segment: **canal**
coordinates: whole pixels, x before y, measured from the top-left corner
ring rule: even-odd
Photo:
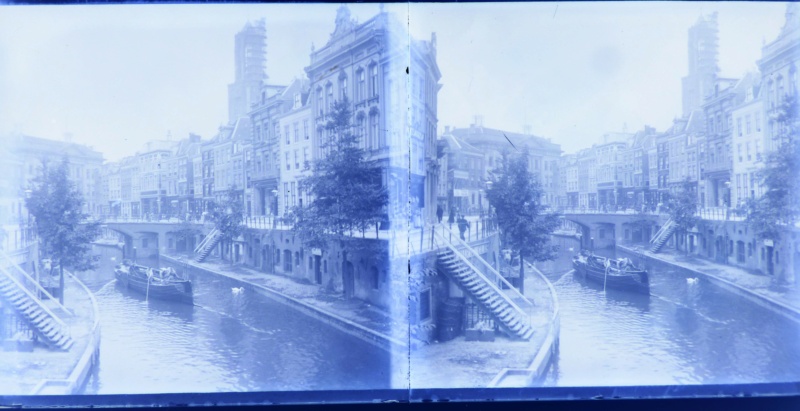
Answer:
[[[731,292],[722,289],[701,278],[696,281],[686,281],[695,276],[664,264],[647,264],[651,285],[651,296],[604,290],[602,285],[584,281],[571,273],[571,256],[579,250],[579,242],[573,238],[553,237],[563,252],[556,261],[538,265],[556,288],[561,310],[561,324],[559,353],[546,381],[546,385],[557,386],[715,384],[731,384],[800,381],[800,324]],[[636,265],[643,264],[637,258],[631,257]],[[614,256],[612,250],[604,255]]]
[[[114,247],[95,246],[95,252],[101,255],[100,268],[78,275],[96,295],[101,313],[101,344],[99,364],[85,389],[85,394],[100,394],[204,392],[363,389],[391,388],[389,353],[247,288],[241,294],[233,294],[232,289],[242,286],[234,280],[197,271],[190,273],[194,288],[195,306],[152,299],[146,301],[144,296],[121,288],[114,283],[113,268],[121,259],[121,252]],[[155,266],[158,262],[139,260],[141,264]]]

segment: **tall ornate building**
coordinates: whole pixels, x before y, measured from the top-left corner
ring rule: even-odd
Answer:
[[[375,16],[360,24],[352,20],[349,8],[343,4],[337,11],[335,28],[327,43],[319,49],[312,49],[310,65],[305,69],[311,84],[311,108],[313,120],[314,157],[322,155],[321,147],[329,136],[324,127],[332,102],[346,98],[352,105],[355,130],[369,158],[378,161],[382,170],[382,181],[389,191],[389,218],[408,222],[408,212],[430,220],[435,219],[436,189],[439,169],[436,160],[437,105],[440,74],[436,60],[436,38],[434,33],[430,41],[418,41],[410,38],[403,24],[393,15],[382,10]]]
[[[705,98],[713,92],[719,70],[718,65],[718,35],[717,12],[705,16],[701,16],[693,27],[689,29],[688,40],[689,73],[682,81],[683,101],[683,117],[688,117],[692,111],[700,108]]]

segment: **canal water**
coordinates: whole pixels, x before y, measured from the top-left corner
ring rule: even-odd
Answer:
[[[85,390],[86,394],[311,390],[362,389],[391,388],[389,353],[247,288],[241,294],[233,294],[232,289],[242,285],[233,280],[200,272],[191,272],[195,297],[193,305],[151,299],[146,301],[144,296],[116,286],[112,268],[121,260],[121,252],[117,248],[96,246],[94,251],[102,256],[99,269],[78,275],[96,295],[101,313],[101,344],[99,364]],[[158,262],[139,260],[141,264],[155,266]]]
[[[561,324],[559,354],[545,383],[552,386],[596,386],[706,384],[731,384],[799,381],[800,374],[800,324],[700,278],[696,282],[686,280],[694,277],[685,271],[661,264],[646,265],[650,275],[651,296],[602,289],[603,285],[584,281],[571,273],[571,256],[579,251],[579,242],[573,238],[553,237],[562,250],[558,261],[537,265],[553,283],[559,299],[561,314]],[[633,257],[634,264],[643,264]],[[612,250],[604,255],[614,256]]]

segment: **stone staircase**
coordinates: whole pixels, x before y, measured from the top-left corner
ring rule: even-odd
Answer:
[[[66,351],[74,345],[74,341],[69,334],[67,325],[58,317],[36,296],[16,279],[10,268],[0,264],[0,297],[11,306],[37,337],[39,341],[51,348]]]
[[[195,249],[194,252],[197,255],[195,259],[196,262],[201,262],[210,254],[214,247],[218,244],[221,239],[221,233],[218,229],[214,228],[201,242]]]
[[[676,229],[676,225],[672,219],[669,219],[658,231],[650,241],[651,246],[650,251],[653,253],[658,253],[664,245],[669,239]]]
[[[460,253],[453,247],[442,247],[437,253],[437,267],[440,272],[445,274],[452,280],[494,319],[497,325],[512,338],[528,340],[533,336],[534,330],[530,324],[529,316],[515,304],[513,300],[508,296],[494,283],[479,272],[477,268],[473,265]]]

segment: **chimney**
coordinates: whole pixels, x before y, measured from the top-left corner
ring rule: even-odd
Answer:
[[[451,126],[447,125],[445,127],[445,134],[449,134],[450,132],[450,127]]]

